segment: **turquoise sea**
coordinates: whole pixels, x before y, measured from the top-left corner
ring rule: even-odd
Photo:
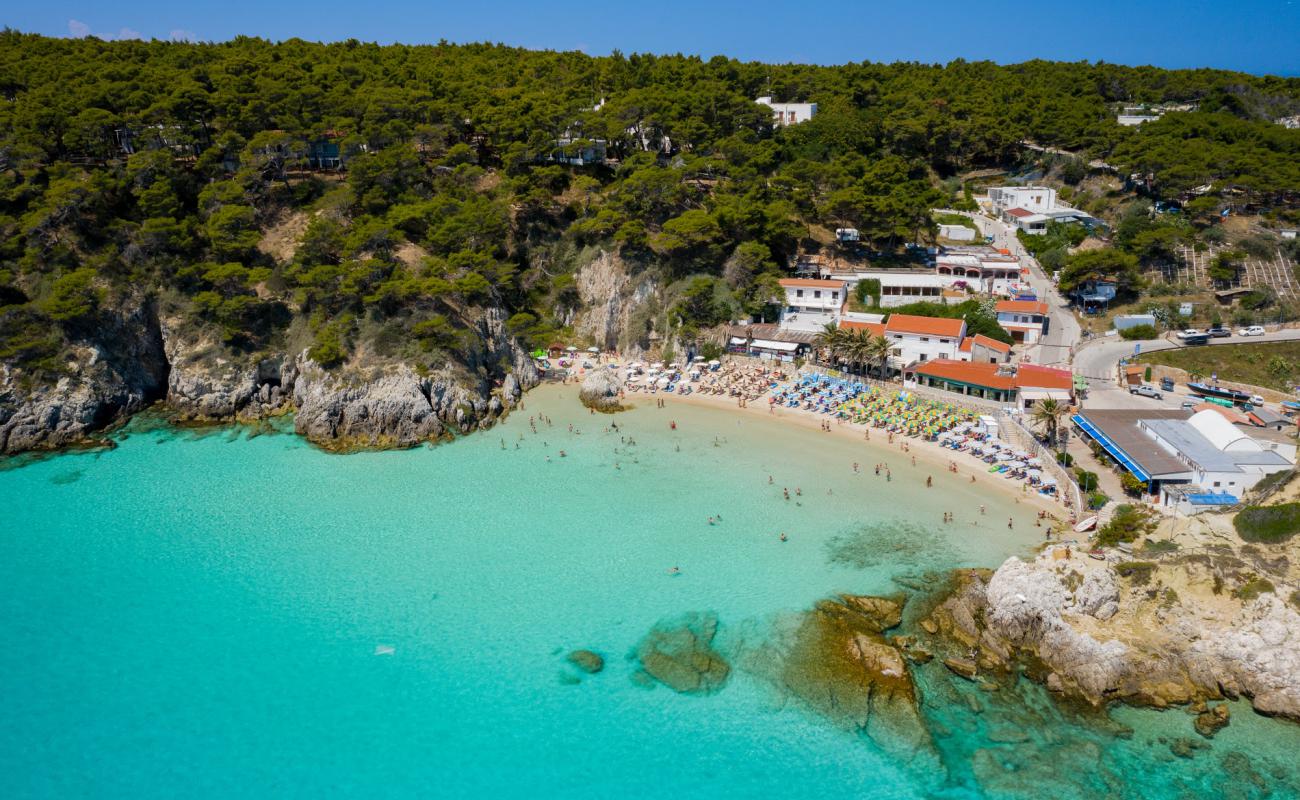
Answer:
[[[1037,543],[1032,510],[940,471],[931,490],[902,454],[760,418],[677,404],[594,418],[578,406],[574,387],[545,387],[499,428],[434,448],[329,456],[288,432],[253,436],[244,427],[198,432],[132,423],[114,449],[8,462],[0,477],[0,798],[444,797],[971,798],[1032,797],[1300,797],[1300,727],[1259,718],[1238,703],[1229,727],[1210,743],[1195,737],[1188,714],[1125,710],[1082,717],[1061,709],[1027,681],[1008,692],[983,692],[932,663],[918,672],[922,703],[943,767],[824,721],[744,665],[798,614],[835,592],[886,593],[935,583],[933,574],[962,565],[993,566]],[[634,683],[631,651],[656,623],[689,612],[715,612],[721,624],[717,647],[736,660],[730,681],[715,695],[697,698]],[[579,674],[563,657],[575,647],[596,650],[607,660],[600,674]],[[873,475],[877,461],[890,461],[893,480]]]

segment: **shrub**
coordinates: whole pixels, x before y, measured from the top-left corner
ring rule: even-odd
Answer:
[[[1159,334],[1155,326],[1148,324],[1140,324],[1121,330],[1119,335],[1126,340],[1147,340],[1157,338]]]
[[[1126,471],[1121,474],[1120,479],[1121,486],[1125,493],[1136,497],[1142,495],[1145,491],[1147,487],[1146,483],[1129,472]]]
[[[1075,469],[1076,480],[1081,490],[1085,492],[1090,492],[1095,491],[1098,487],[1098,477],[1095,473],[1084,470],[1080,468]]]
[[[1233,592],[1234,596],[1241,600],[1248,601],[1258,598],[1262,593],[1275,593],[1275,586],[1266,578],[1256,577],[1252,577]]]
[[[1157,567],[1156,562],[1141,561],[1119,562],[1115,567],[1116,572],[1122,577],[1130,579],[1134,585],[1146,585],[1150,580],[1151,576]]]
[[[1096,510],[1104,507],[1110,498],[1104,493],[1099,491],[1095,491],[1088,495],[1088,505],[1090,509]]]
[[[1154,540],[1147,540],[1142,547],[1143,554],[1151,554],[1155,555],[1175,552],[1179,549],[1179,545],[1174,541],[1167,539],[1158,539]]]
[[[1073,463],[1073,456],[1067,452],[1061,451],[1056,454],[1056,459],[1058,463],[1066,467],[1070,467]]]
[[[1287,541],[1300,530],[1300,503],[1293,502],[1272,506],[1247,506],[1238,513],[1234,519],[1234,526],[1239,536],[1246,542],[1273,543]]]
[[[1152,512],[1145,507],[1128,504],[1121,504],[1116,509],[1110,521],[1097,532],[1096,543],[1100,546],[1113,546],[1121,542],[1131,542],[1140,536],[1153,530],[1155,526]]]

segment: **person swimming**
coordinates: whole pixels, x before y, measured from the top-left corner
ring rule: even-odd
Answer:
[[[668,574],[673,575],[679,575],[681,572],[680,567],[674,566],[667,570]]]
[[[782,532],[779,537],[780,541],[784,542],[788,541],[788,539],[787,535],[783,532]]]

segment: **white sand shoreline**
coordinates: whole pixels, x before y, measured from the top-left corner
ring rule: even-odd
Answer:
[[[637,392],[628,394],[622,401],[630,408],[644,407],[660,399],[667,405],[680,403],[726,410],[740,414],[776,419],[827,435],[833,435],[856,441],[871,452],[864,455],[863,470],[868,469],[877,457],[880,461],[916,458],[918,464],[925,462],[937,470],[935,477],[947,473],[949,463],[956,463],[959,476],[974,476],[976,486],[990,489],[1019,503],[1044,510],[1060,524],[1054,527],[1065,527],[1070,511],[1059,500],[1049,498],[1019,483],[987,473],[987,464],[969,454],[944,448],[936,443],[895,434],[895,442],[889,445],[886,431],[842,420],[834,421],[825,416],[800,409],[769,407],[767,395],[741,408],[736,398],[695,392],[688,395]],[[820,429],[821,422],[832,421],[830,434]],[[863,434],[869,430],[872,435],[867,441]]]

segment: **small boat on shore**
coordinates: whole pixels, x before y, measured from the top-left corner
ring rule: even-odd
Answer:
[[[1225,387],[1217,386],[1194,382],[1190,382],[1186,384],[1193,393],[1206,397],[1224,399],[1236,403],[1249,403],[1253,396],[1249,393],[1240,391]]]
[[[1099,520],[1098,516],[1095,515],[1082,520],[1074,526],[1074,530],[1081,533],[1088,531],[1095,527]]]

